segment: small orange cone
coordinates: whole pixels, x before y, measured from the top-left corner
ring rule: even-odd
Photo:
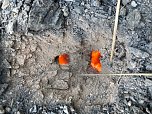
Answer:
[[[102,64],[100,63],[100,59],[101,55],[99,51],[97,49],[96,51],[92,51],[91,56],[91,66],[96,70],[99,72],[103,71],[102,70]]]
[[[60,65],[64,65],[69,64],[69,55],[67,54],[61,54],[63,55],[59,55],[58,62]]]

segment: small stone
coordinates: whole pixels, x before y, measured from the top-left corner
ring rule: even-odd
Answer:
[[[17,111],[16,114],[21,114],[20,111]]]
[[[144,100],[139,100],[139,104],[142,104],[140,105],[144,104]]]
[[[66,0],[64,1],[71,2],[75,2],[75,0]]]
[[[129,99],[130,96],[128,95],[130,94],[126,94],[124,97],[124,98]]]
[[[128,4],[131,0],[122,0],[122,3],[124,6]]]
[[[6,107],[5,109],[7,113],[11,112],[11,108],[10,107]]]
[[[152,50],[151,52],[152,48],[152,41],[150,43],[145,45],[146,49],[149,54],[152,54]],[[148,38],[151,39],[152,40],[152,38]],[[152,60],[151,59],[151,61],[152,61]]]
[[[136,68],[137,64],[135,61],[129,61],[128,64],[128,68],[132,70]]]
[[[137,5],[138,4],[134,1],[132,1],[131,4],[132,7],[136,7]]]
[[[9,40],[10,41],[5,41],[5,46],[8,47],[12,47],[14,43],[13,41]]]
[[[32,90],[35,91],[34,94],[34,96],[32,96],[33,101],[36,102],[43,102],[44,100],[44,96],[42,92],[43,91],[37,90]]]
[[[5,114],[5,111],[2,105],[0,105],[0,114]]]
[[[8,87],[8,84],[0,84],[0,95],[3,94]]]
[[[115,6],[117,2],[117,0],[112,0],[112,2]]]
[[[26,56],[21,55],[17,55],[16,58],[18,64],[20,65],[24,65],[25,57]]]
[[[80,7],[75,7],[74,10],[76,13],[81,14],[82,12],[82,8]],[[86,11],[86,10],[85,9],[85,11]]]
[[[132,12],[128,14],[126,19],[128,23],[129,27],[129,29],[133,30],[133,29],[139,25],[141,19],[141,15],[139,11],[137,9]]]
[[[135,98],[131,96],[130,97],[131,101],[136,102]]]
[[[63,106],[63,110],[65,114],[69,114],[68,109],[68,107],[67,106]]]
[[[30,109],[30,113],[36,113],[37,111],[37,106],[35,105]]]
[[[141,58],[145,59],[145,58],[149,57],[149,54],[146,52],[140,50],[136,48],[130,47],[129,48],[129,53],[130,53],[134,54],[137,58]]]
[[[10,69],[11,68],[12,68],[9,62],[5,59],[4,59],[2,63],[2,67]]]
[[[151,111],[147,108],[146,107],[146,112],[149,114],[151,114]]]
[[[17,15],[19,11],[19,8],[17,7],[13,9],[12,8],[12,12],[16,13]]]
[[[63,13],[63,14],[66,18],[69,14],[69,11],[67,7],[64,6],[62,9]]]
[[[15,4],[17,4],[17,0],[13,0],[11,1]]]
[[[126,16],[126,8],[124,7],[123,6],[120,10],[120,16]]]
[[[129,101],[128,104],[128,106],[131,106],[131,101]]]
[[[47,74],[48,77],[52,77],[57,75],[58,71],[56,70],[52,71],[48,71]]]
[[[30,10],[30,6],[26,5],[23,7],[25,7],[25,11],[29,12],[28,11]]]
[[[91,6],[99,6],[100,5],[100,1],[98,0],[92,0],[91,2]]]
[[[69,72],[62,72],[58,75],[60,80],[68,81],[71,75],[71,73]]]
[[[152,88],[152,81],[148,79],[145,79],[145,86],[149,87],[150,85]]]
[[[152,99],[152,86],[151,86],[149,87],[148,88],[148,92],[150,95]]]
[[[66,82],[62,80],[57,80],[53,82],[52,87],[55,89],[59,89],[64,90],[69,88],[67,82]]]
[[[31,52],[32,52],[36,51],[37,45],[38,44],[31,44],[30,47]]]
[[[3,10],[7,8],[8,7],[10,3],[9,0],[3,0],[3,3],[1,7]]]
[[[146,70],[151,71],[152,71],[152,64],[146,64]]]
[[[7,26],[6,24],[6,32],[9,34],[13,34],[14,30],[14,25],[15,21],[11,20],[11,22],[10,20]]]

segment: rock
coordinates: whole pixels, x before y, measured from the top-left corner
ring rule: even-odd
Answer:
[[[142,58],[144,59],[150,56],[149,55],[148,53],[135,48],[131,47],[129,47],[129,53],[130,53],[137,57],[138,58]]]
[[[140,100],[137,102],[141,105],[145,104],[144,103],[144,100]]]
[[[8,84],[0,84],[0,95],[1,95],[4,93],[2,92],[6,92],[4,91],[8,88]]]
[[[152,81],[148,79],[145,79],[145,86],[151,87],[150,86],[152,87]]]
[[[58,71],[56,70],[52,71],[48,71],[46,75],[48,76],[46,77],[52,77],[57,75]]]
[[[31,113],[36,113],[37,111],[37,106],[35,105],[28,111]]]
[[[64,1],[71,2],[75,2],[75,0],[66,0]]]
[[[21,114],[20,111],[17,111],[16,114]]]
[[[2,63],[2,67],[5,68],[6,68],[10,69],[11,67],[10,63],[5,59],[4,59]]]
[[[100,5],[100,1],[98,0],[92,0],[91,2],[91,6],[99,6]]]
[[[152,48],[152,40],[150,43],[145,45],[146,49],[149,54],[152,54],[152,50],[151,52]],[[152,39],[152,38],[151,37],[151,39]]]
[[[36,50],[37,46],[38,45],[34,43],[30,45],[30,48],[31,52],[37,51]]]
[[[68,109],[69,108],[65,105],[64,107],[63,105],[63,110],[65,114],[69,114]]]
[[[10,20],[8,24],[7,26],[6,24],[6,32],[9,34],[13,34],[14,30],[14,25],[15,21],[11,20]]]
[[[152,86],[150,86],[149,88],[148,86],[148,91],[152,99]]]
[[[131,4],[132,7],[136,7],[137,5],[138,4],[134,1],[132,1]]]
[[[126,8],[124,7],[123,6],[120,10],[120,16],[126,16]]]
[[[69,14],[69,11],[67,7],[65,6],[62,8],[63,14],[66,18]]]
[[[5,109],[7,113],[10,113],[11,112],[11,108],[10,107],[6,107]]]
[[[34,101],[37,102],[43,102],[44,96],[42,92],[43,91],[37,90],[36,91],[33,96]]]
[[[146,70],[151,71],[152,71],[152,64],[146,64]]]
[[[137,9],[132,12],[128,14],[126,19],[129,26],[129,29],[133,30],[133,29],[139,25],[141,19],[141,15],[139,11]]]
[[[71,73],[69,72],[61,72],[58,76],[60,80],[68,81],[71,75]]]
[[[30,6],[28,5],[24,5],[25,11],[28,11],[26,12],[30,11]]]
[[[128,68],[131,70],[135,69],[137,64],[135,61],[130,61],[128,64]]]
[[[131,0],[122,0],[122,3],[124,6],[128,4]]]
[[[2,105],[0,105],[0,114],[5,114],[5,111]]]
[[[2,6],[1,7],[3,10],[7,8],[9,6],[10,2],[9,0],[3,0]]]
[[[51,114],[55,114],[57,113],[51,112],[49,113]]]
[[[49,113],[47,114],[77,114],[73,108],[73,107],[70,106],[70,107],[64,104],[60,105],[57,105],[51,108]]]
[[[11,1],[15,4],[17,4],[17,0],[13,0]]]
[[[19,8],[17,7],[13,9],[12,8],[12,12],[16,13],[17,15],[19,11]]]
[[[146,107],[146,112],[149,114],[151,114],[151,111],[147,108]]]
[[[118,57],[120,59],[124,58],[126,55],[126,51],[124,45],[120,44],[118,45],[120,46],[116,47],[115,52],[116,57]]]
[[[5,41],[4,43],[6,48],[7,47],[12,47],[14,43],[13,41],[9,40],[10,41]]]
[[[117,0],[112,0],[112,2],[115,6],[117,2]]]
[[[17,55],[16,58],[17,63],[22,66],[23,64],[24,66],[25,56],[21,55]]]
[[[69,88],[67,82],[66,82],[62,80],[57,80],[52,83],[52,88],[55,89],[59,89],[64,90]]]
[[[81,7],[76,7],[73,9],[76,13],[80,14],[84,11],[83,10]]]

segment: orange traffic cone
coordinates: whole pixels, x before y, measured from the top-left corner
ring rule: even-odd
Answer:
[[[93,51],[92,50],[91,57],[91,66],[96,70],[99,72],[103,71],[102,70],[102,64],[100,63],[100,59],[101,55],[99,51],[97,50]]]
[[[60,54],[58,58],[58,62],[60,65],[64,65],[69,64],[69,55],[67,54],[62,54],[61,55]]]

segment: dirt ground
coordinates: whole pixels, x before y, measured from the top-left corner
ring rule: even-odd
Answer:
[[[152,0],[121,0],[121,5],[115,51],[112,65],[109,60],[112,42],[112,35],[116,10],[116,0],[0,0],[0,83],[0,114],[152,114],[152,77],[138,76],[99,76],[90,66],[90,54],[92,50],[99,50],[102,55],[101,62],[103,66],[102,73],[152,73]],[[69,54],[70,62],[68,65],[60,66],[56,60],[59,55],[65,53]],[[90,74],[95,74],[95,76],[88,76]],[[82,75],[80,74],[88,74],[88,75]]]

